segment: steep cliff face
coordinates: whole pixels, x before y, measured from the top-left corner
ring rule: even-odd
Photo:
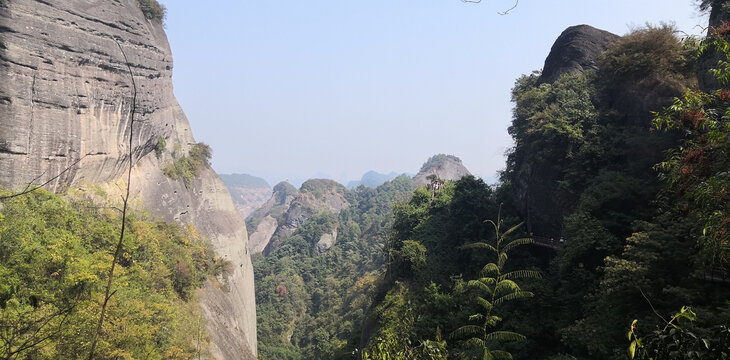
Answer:
[[[195,142],[189,124],[172,91],[172,59],[169,46],[161,24],[148,21],[141,12],[137,0],[66,0],[62,1],[4,0],[0,2],[0,70],[3,78],[0,82],[0,185],[17,189],[28,183],[41,184],[59,174],[47,187],[56,191],[68,186],[84,188],[88,184],[102,185],[111,190],[118,189],[122,175],[130,160],[127,155],[132,103],[132,83],[121,48],[127,56],[138,89],[132,153],[135,164],[131,185],[135,203],[166,220],[194,224],[211,242],[218,255],[236,265],[228,278],[229,291],[225,292],[209,285],[202,290],[200,298],[211,338],[211,354],[220,359],[254,359],[256,351],[256,325],[252,268],[248,252],[245,224],[236,212],[227,189],[218,176],[207,167],[189,184],[165,177],[160,169],[173,158],[170,150],[158,154],[154,151],[160,138],[166,139],[167,147],[184,155]]]

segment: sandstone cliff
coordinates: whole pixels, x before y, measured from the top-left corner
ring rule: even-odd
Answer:
[[[427,178],[431,175],[436,175],[439,179],[449,181],[461,179],[464,176],[471,175],[458,157],[451,155],[438,154],[428,159],[423,165],[418,173],[413,178],[414,184],[417,186],[422,186],[427,184],[430,182]]]
[[[211,339],[211,353],[219,359],[254,359],[256,351],[256,324],[252,265],[249,257],[245,224],[236,212],[226,187],[211,169],[206,168],[189,184],[165,177],[160,169],[171,157],[170,151],[154,154],[158,139],[166,138],[167,148],[185,154],[195,142],[189,124],[172,91],[172,56],[162,25],[145,19],[136,0],[66,0],[62,1],[4,0],[0,2],[0,66],[3,78],[0,82],[0,185],[16,189],[30,182],[42,183],[70,167],[46,187],[57,191],[69,186],[82,188],[89,184],[100,184],[111,190],[118,189],[121,176],[128,165],[128,142],[132,95],[131,81],[120,46],[128,57],[138,89],[133,148],[135,165],[131,186],[135,199],[147,210],[167,220],[194,224],[211,242],[218,255],[235,265],[228,281],[230,291],[224,292],[209,284],[201,292],[200,299]]]
[[[311,179],[303,183],[298,192],[289,183],[281,183],[275,186],[272,198],[251,216],[250,223],[256,226],[256,230],[251,234],[252,244],[252,252],[263,252],[265,256],[276,249],[284,238],[294,233],[301,224],[314,215],[323,211],[337,214],[343,209],[348,207],[349,203],[345,197],[347,191],[344,186],[332,180],[322,179]],[[328,250],[336,240],[337,233],[333,232],[322,238],[318,248],[321,253]]]

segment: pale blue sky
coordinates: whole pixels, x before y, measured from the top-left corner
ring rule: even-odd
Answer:
[[[357,179],[368,170],[415,173],[428,156],[438,153],[456,154],[473,173],[491,181],[504,165],[504,153],[512,144],[506,130],[511,120],[510,90],[518,76],[540,69],[555,39],[568,25],[589,24],[621,35],[642,24],[674,21],[679,29],[689,33],[701,33],[695,25],[707,23],[691,0],[615,0],[611,1],[559,0],[524,0],[506,17],[496,13],[512,6],[512,0],[495,0],[473,5],[456,0],[281,0],[277,1],[221,0],[162,0],[168,9],[166,28],[174,56],[174,91],[191,123],[196,139],[213,146],[213,168],[220,173],[240,172],[263,177],[272,183],[286,179],[296,183],[310,177],[327,175],[341,182]]]

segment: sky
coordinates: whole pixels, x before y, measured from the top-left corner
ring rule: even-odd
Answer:
[[[519,76],[541,69],[555,39],[570,25],[587,24],[621,35],[649,23],[672,22],[684,33],[700,34],[707,21],[691,0],[523,0],[506,15],[497,14],[514,6],[513,0],[484,0],[480,3],[465,3],[459,0],[258,0],[161,0],[167,8],[166,30],[174,57],[173,83],[176,96],[191,123],[196,140],[209,144],[213,150],[212,166],[218,173],[245,173],[265,178],[272,186],[285,179],[296,185],[311,177],[328,177],[343,183],[357,179],[367,171],[416,173],[429,156],[440,153],[457,155],[471,172],[491,183],[496,181],[498,171],[504,168],[505,154],[513,144],[507,132],[511,119],[510,91]]]

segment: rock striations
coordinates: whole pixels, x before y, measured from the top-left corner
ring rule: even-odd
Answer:
[[[172,159],[171,150],[184,155],[195,142],[189,124],[172,91],[172,56],[162,25],[147,20],[140,10],[137,0],[77,0],[52,1],[30,0],[0,0],[0,68],[3,78],[0,82],[0,185],[18,189],[28,183],[40,184],[59,174],[47,187],[57,191],[69,186],[102,185],[113,191],[120,187],[122,175],[130,160],[127,155],[132,95],[130,76],[121,48],[127,56],[137,85],[137,111],[132,149],[135,165],[131,186],[137,204],[168,221],[191,223],[211,241],[218,256],[236,265],[227,280],[229,291],[223,291],[208,283],[199,296],[211,339],[211,354],[220,359],[254,359],[256,352],[256,326],[253,273],[248,250],[245,224],[235,209],[225,185],[211,169],[205,167],[191,183],[166,178],[160,169]],[[159,138],[165,139],[167,151],[155,153]]]

